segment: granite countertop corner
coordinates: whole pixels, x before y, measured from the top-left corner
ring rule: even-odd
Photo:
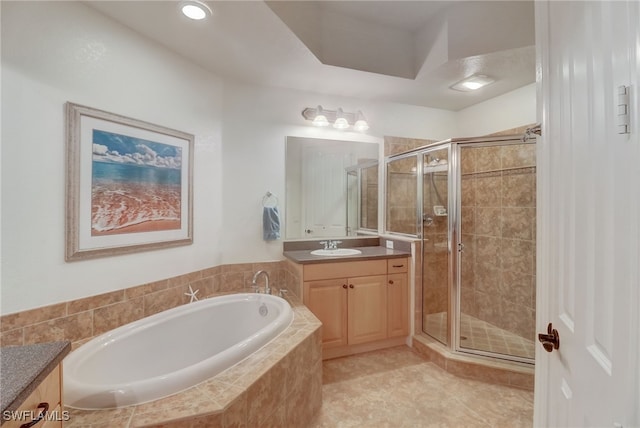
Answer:
[[[71,343],[67,341],[59,341],[57,342],[42,343],[20,346],[9,346],[0,348],[0,389],[2,393],[0,399],[1,412],[17,410],[25,400],[54,369],[71,350]]]

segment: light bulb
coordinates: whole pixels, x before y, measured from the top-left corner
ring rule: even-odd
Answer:
[[[333,125],[334,128],[339,129],[346,129],[350,126],[348,122],[344,116],[344,111],[340,108],[338,108],[336,115],[336,119]]]
[[[187,17],[194,20],[201,20],[212,14],[211,9],[205,4],[199,1],[195,0],[186,0],[181,2],[179,7],[182,13]]]
[[[356,121],[354,124],[354,129],[357,131],[363,132],[369,129],[369,126],[363,115],[361,111],[358,111],[356,115]]]
[[[328,126],[329,122],[327,118],[324,114],[322,107],[319,105],[316,110],[316,115],[311,123],[315,126],[322,127]]]

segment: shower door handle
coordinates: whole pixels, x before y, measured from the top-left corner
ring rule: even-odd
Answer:
[[[458,243],[458,252],[460,252],[460,253],[464,252],[464,247],[465,247],[463,243]]]

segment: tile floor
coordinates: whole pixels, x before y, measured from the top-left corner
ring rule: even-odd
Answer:
[[[424,359],[408,347],[402,346],[323,362],[323,406],[310,428],[335,428],[358,427],[388,428],[460,427],[469,428],[478,427],[515,428],[532,426],[533,396],[532,392],[461,378],[450,374]]]
[[[476,349],[508,355],[513,355],[533,359],[535,356],[535,345],[533,341],[497,327],[489,323],[463,313],[461,316],[461,344],[462,348]],[[446,334],[446,312],[425,315],[425,329],[427,333],[442,342],[445,342]]]

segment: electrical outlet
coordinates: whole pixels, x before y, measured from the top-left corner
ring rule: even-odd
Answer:
[[[386,243],[386,248],[389,249],[394,249],[394,242],[390,240],[387,240]]]

